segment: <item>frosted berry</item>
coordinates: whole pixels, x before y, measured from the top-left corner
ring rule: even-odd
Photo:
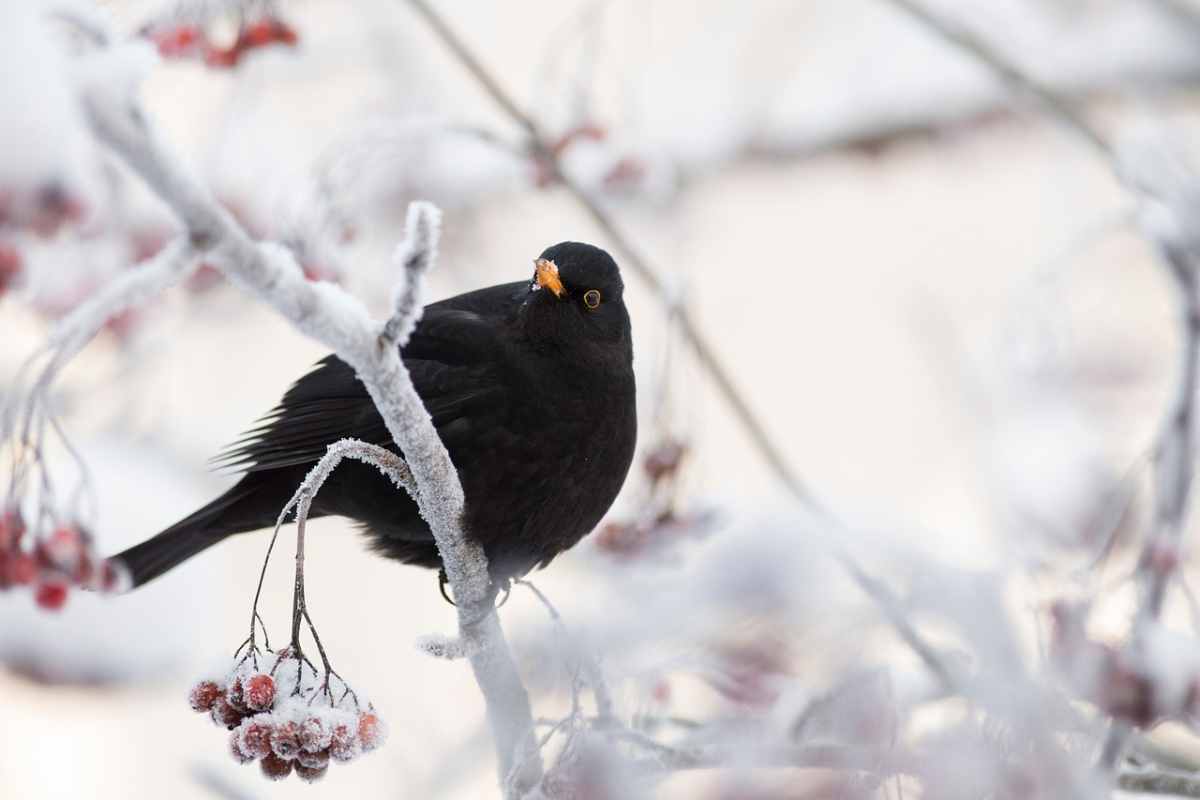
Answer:
[[[356,735],[356,731],[348,724],[338,724],[333,729],[330,750],[330,754],[333,759],[342,762],[349,762],[361,754],[361,746]]]
[[[330,761],[330,753],[328,749],[312,753],[306,752],[301,752],[296,760],[298,764],[310,769],[322,769],[328,765]]]
[[[316,717],[308,717],[300,725],[300,740],[302,749],[308,753],[314,753],[326,750],[330,747],[333,739],[333,733],[331,728]]]
[[[255,760],[254,756],[248,755],[242,747],[239,735],[240,731],[236,730],[231,733],[230,744],[230,752],[234,759],[240,764],[245,764]]]
[[[189,694],[189,702],[193,710],[199,712],[211,711],[215,702],[223,693],[222,689],[215,681],[202,681],[193,686]]]
[[[252,711],[265,711],[273,705],[275,697],[275,683],[271,676],[264,674],[256,674],[247,680],[243,688],[243,697],[245,705]]]
[[[85,553],[84,539],[80,531],[74,527],[64,526],[53,531],[38,547],[37,553],[42,566],[49,567],[73,574],[77,571]]]
[[[375,712],[367,711],[360,714],[357,729],[357,736],[363,752],[371,752],[382,744],[385,734],[382,724]]]
[[[242,752],[246,755],[253,758],[262,758],[272,753],[270,742],[274,727],[267,721],[261,717],[255,717],[243,721],[237,732],[239,737],[238,741]]]
[[[229,703],[226,696],[219,696],[214,702],[211,711],[212,718],[215,724],[225,727],[230,730],[236,728],[240,723],[243,717],[242,713],[240,712]]]
[[[328,764],[318,767],[306,767],[301,763],[297,763],[294,768],[297,776],[303,781],[307,783],[312,783],[319,780],[324,777],[328,769]]]
[[[287,760],[294,759],[299,753],[301,749],[299,734],[300,726],[294,722],[287,722],[276,726],[271,735],[270,742],[272,753],[279,758]]]
[[[260,761],[260,766],[264,775],[271,780],[276,781],[284,779],[291,774],[293,767],[293,763],[278,757],[273,754],[269,754]]]
[[[58,581],[50,581],[38,585],[35,594],[35,601],[38,606],[46,610],[55,611],[61,610],[66,602],[68,591],[66,584]]]

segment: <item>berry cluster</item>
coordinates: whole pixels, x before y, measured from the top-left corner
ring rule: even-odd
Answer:
[[[362,707],[356,694],[334,673],[321,674],[304,659],[293,656],[288,649],[263,660],[261,672],[250,659],[243,659],[223,681],[202,680],[192,688],[189,699],[194,711],[209,713],[214,724],[231,731],[230,749],[232,757],[241,764],[258,761],[265,777],[280,781],[293,773],[307,783],[323,778],[331,761],[348,762],[381,746],[386,736],[386,728],[371,706]]]
[[[121,580],[116,567],[110,562],[104,561],[95,554],[90,535],[78,526],[61,525],[42,538],[27,536],[27,527],[19,512],[11,508],[0,515],[0,591],[20,587],[31,587],[38,607],[56,612],[65,605],[71,587],[110,592],[118,590]]]
[[[175,24],[147,29],[144,33],[156,46],[163,57],[179,59],[196,58],[201,59],[210,67],[228,69],[235,67],[247,52],[276,44],[294,46],[298,41],[298,35],[292,27],[276,17],[268,16],[242,25],[233,43],[225,48],[210,41],[203,27],[195,24]]]

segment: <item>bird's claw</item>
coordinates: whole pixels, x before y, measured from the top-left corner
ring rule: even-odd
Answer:
[[[497,609],[503,607],[508,601],[511,595],[512,580],[505,579],[499,582],[492,582],[490,595],[494,598],[500,591],[504,592],[503,598],[495,606]],[[443,567],[438,573],[438,579],[439,591],[444,600],[451,605],[457,607],[457,605],[445,588],[451,584]]]

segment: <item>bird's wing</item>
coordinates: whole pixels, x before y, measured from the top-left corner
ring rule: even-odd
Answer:
[[[381,445],[391,445],[391,438],[367,391],[350,366],[332,354],[290,387],[279,403],[252,428],[213,459],[218,468],[257,472],[319,461],[331,443],[346,437]],[[431,305],[402,352],[414,384],[447,447],[453,449],[456,440],[471,433],[467,420],[472,412],[500,401],[498,384],[487,374],[496,369],[498,348],[503,347],[492,320],[474,312],[440,304]]]

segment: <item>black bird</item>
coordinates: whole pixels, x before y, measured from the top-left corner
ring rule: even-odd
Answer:
[[[535,262],[534,278],[472,291],[427,306],[417,328],[400,353],[459,474],[465,493],[465,531],[484,547],[496,585],[548,563],[593,529],[613,502],[631,465],[636,439],[635,389],[630,325],[618,266],[605,251],[587,244],[566,242],[547,248]],[[273,526],[281,509],[330,444],[348,437],[397,449],[353,368],[331,354],[292,386],[261,423],[216,459],[244,470],[243,478],[223,495],[152,538],[115,556],[128,569],[134,586],[140,586],[230,535]],[[411,499],[370,466],[348,459],[330,476],[312,504],[311,516],[338,515],[359,522],[379,554],[409,564],[438,569],[442,564],[431,533]]]

